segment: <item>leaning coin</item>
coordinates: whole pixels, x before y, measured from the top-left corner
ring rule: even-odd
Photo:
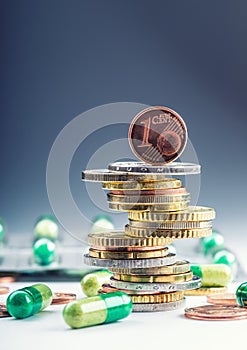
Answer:
[[[160,266],[165,265],[169,265],[175,263],[176,259],[176,255],[171,253],[164,257],[160,258],[140,259],[130,259],[132,260],[125,259],[127,260],[107,259],[93,258],[86,254],[84,256],[84,260],[85,264],[92,266],[96,266],[109,268],[113,267],[124,268],[142,268]]]
[[[135,312],[150,312],[169,311],[176,310],[184,307],[186,303],[185,300],[185,298],[182,299],[178,301],[166,303],[133,303],[133,306],[132,311]]]
[[[166,292],[167,293],[175,291],[183,291],[191,289],[200,287],[201,285],[201,279],[197,276],[193,276],[193,280],[184,282],[176,283],[140,283],[120,281],[113,278],[112,276],[110,279],[110,285],[113,287],[121,289],[132,290],[154,291]]]
[[[231,320],[246,319],[247,317],[247,309],[242,307],[230,305],[205,305],[201,306],[195,307],[185,309],[185,317],[200,320],[216,320],[220,321],[227,320]]]
[[[128,136],[130,146],[134,154],[143,162],[154,165],[162,165],[173,161],[178,158],[185,148],[187,141],[187,131],[186,124],[178,113],[168,107],[160,106],[154,106],[143,110],[136,115],[130,125]]]
[[[9,313],[5,304],[0,304],[0,318],[7,317],[11,317],[11,315]]]
[[[115,172],[105,169],[95,169],[93,170],[84,170],[82,173],[82,180],[88,181],[99,182],[109,182],[130,181],[154,181],[167,179],[165,174],[157,173],[151,173],[147,174],[143,173],[137,173],[119,172]]]
[[[51,305],[55,305],[66,304],[76,299],[76,294],[71,293],[55,292],[52,299]]]
[[[221,294],[209,295],[207,298],[207,302],[211,304],[220,305],[230,305],[239,306],[237,302],[235,293],[219,293]]]
[[[142,162],[116,162],[108,165],[108,169],[112,171],[130,172],[143,173],[159,173],[176,175],[180,175],[199,174],[200,172],[200,166],[199,164],[189,163],[175,162],[161,166],[152,166]]]

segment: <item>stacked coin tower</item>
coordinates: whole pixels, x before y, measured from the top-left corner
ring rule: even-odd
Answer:
[[[90,246],[89,253],[84,256],[85,263],[89,265],[108,268],[113,274],[108,285],[103,285],[99,292],[104,293],[120,290],[129,294],[133,302],[133,311],[161,311],[177,309],[184,306],[184,291],[199,288],[202,280],[191,272],[189,262],[182,260],[177,260],[175,254],[169,253],[168,244],[172,243],[174,239],[204,237],[212,234],[212,221],[215,216],[215,211],[211,208],[195,206],[189,206],[190,196],[180,180],[168,176],[177,175],[199,174],[200,166],[196,164],[173,162],[181,153],[185,146],[187,136],[185,124],[179,115],[166,107],[153,107],[140,112],[135,118],[130,126],[129,137],[131,147],[136,155],[146,162],[118,162],[109,164],[108,169],[86,170],[82,172],[82,179],[86,181],[97,181],[102,182],[102,188],[109,191],[107,197],[110,209],[128,212],[129,221],[123,231],[103,232],[89,234],[88,239]]]

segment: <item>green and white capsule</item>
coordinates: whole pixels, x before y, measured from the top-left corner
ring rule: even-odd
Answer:
[[[36,284],[31,286],[16,290],[9,295],[6,302],[7,309],[11,316],[19,319],[28,317],[33,315],[41,311],[51,304],[52,300],[52,292],[50,288],[44,284]]]
[[[73,301],[69,303],[64,307],[63,312],[63,317],[66,323],[72,328],[80,328],[107,323],[113,322],[122,319],[126,317],[131,313],[132,309],[132,300],[130,296],[125,293],[121,292],[112,292],[114,293],[99,294],[99,295],[82,299]]]
[[[192,265],[191,263],[190,268],[194,275],[198,276],[201,278],[202,282],[202,287],[225,287],[231,282],[232,278],[232,271],[230,267],[224,264],[196,264]]]
[[[103,284],[107,284],[110,282],[110,278],[113,274],[109,271],[105,269],[103,270],[97,271],[93,273],[86,274],[81,280],[81,288],[85,295],[89,297],[97,295],[99,291]]]

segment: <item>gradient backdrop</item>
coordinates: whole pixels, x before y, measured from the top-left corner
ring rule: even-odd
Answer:
[[[225,236],[227,244],[240,254],[246,264],[247,234],[246,227],[247,209],[246,160],[247,138],[247,68],[247,24],[246,19],[247,3],[243,1],[141,1],[21,0],[0,0],[1,68],[1,101],[0,105],[1,125],[1,187],[0,216],[4,218],[8,225],[9,232],[31,232],[36,216],[51,211],[46,191],[46,163],[51,146],[61,129],[77,115],[91,108],[104,104],[123,101],[136,102],[152,105],[166,105],[180,113],[188,126],[189,136],[195,148],[202,168],[200,204],[214,207],[217,212],[216,226]],[[73,174],[73,191],[80,195],[81,188],[80,173]],[[74,167],[80,171],[83,167],[83,149],[80,149],[81,166]],[[119,131],[119,137],[126,137],[127,127]],[[88,206],[82,198],[81,205]]]

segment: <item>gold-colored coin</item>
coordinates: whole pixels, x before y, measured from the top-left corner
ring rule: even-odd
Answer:
[[[129,195],[119,195],[109,194],[108,192],[107,197],[108,202],[112,203],[125,204],[144,205],[149,204],[147,205],[157,204],[157,205],[161,204],[165,204],[187,202],[190,200],[190,194],[186,193],[186,194],[164,195],[141,195],[137,196]]]
[[[150,283],[176,283],[190,281],[193,277],[193,273],[190,271],[182,274],[170,275],[145,275],[147,276],[141,275],[130,275],[124,274],[114,273],[114,279],[120,280],[125,282]]]
[[[190,271],[190,263],[184,260],[180,260],[175,263],[176,264],[157,267],[149,268],[133,268],[129,269],[125,268],[111,268],[108,270],[121,274],[134,275],[138,274],[139,275],[172,275],[185,273]]]
[[[89,233],[88,238],[89,245],[96,247],[109,247],[113,248],[114,247],[118,248],[121,247],[125,248],[132,247],[148,247],[159,246],[164,247],[164,246],[173,242],[173,239],[169,238],[161,237],[151,237],[147,238],[131,237],[126,235],[124,231],[114,231],[95,233]]]
[[[163,204],[155,205],[151,205],[145,204],[147,205],[133,204],[121,204],[108,202],[109,208],[109,209],[118,211],[123,212],[150,212],[150,210],[156,211],[155,210],[159,211],[164,211],[171,212],[184,210],[188,208],[188,206],[189,202],[179,202]]]
[[[212,221],[176,221],[150,222],[133,220],[129,220],[129,226],[134,227],[140,228],[157,229],[166,229],[164,230],[171,229],[189,229],[204,228],[208,228],[212,227]]]
[[[125,225],[125,234],[134,237],[169,237],[174,239],[193,238],[199,238],[209,236],[212,234],[212,228],[194,229],[183,229],[179,230],[173,229],[168,230],[158,229],[147,229],[135,228],[128,225]]]
[[[184,295],[184,292],[182,291],[175,291],[177,292],[162,293],[156,294],[136,295],[130,295],[133,303],[167,303],[182,300]]]
[[[138,251],[114,251],[98,250],[91,248],[89,250],[89,255],[92,257],[104,259],[133,259],[158,258],[163,257],[168,255],[168,248],[166,247],[158,250]]]
[[[102,187],[103,189],[112,190],[151,190],[161,189],[178,188],[182,186],[182,182],[178,179],[170,178],[159,181],[134,181],[112,182],[104,182],[102,183]]]
[[[197,289],[191,290],[186,290],[185,293],[186,296],[204,296],[221,293],[225,293],[227,290],[227,288],[225,287],[202,287]]]
[[[173,213],[167,213],[155,211],[143,212],[130,212],[128,216],[131,220],[143,221],[152,222],[177,221],[202,221],[213,220],[215,217],[215,210],[212,208],[197,206],[189,206],[186,210],[180,209],[184,211]]]

